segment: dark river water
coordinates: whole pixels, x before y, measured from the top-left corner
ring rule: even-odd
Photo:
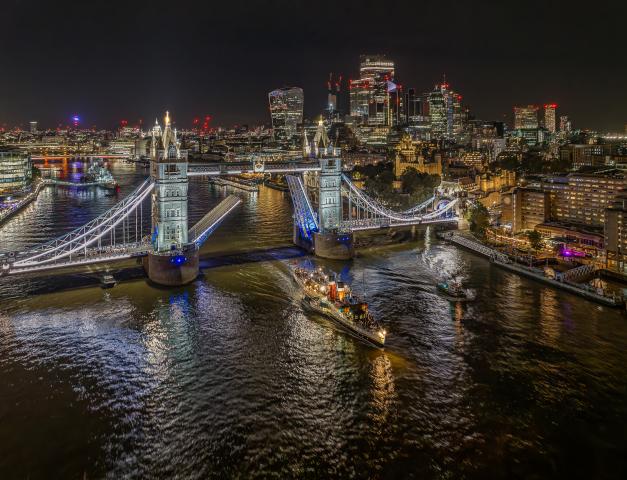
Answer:
[[[236,216],[228,219],[203,247],[203,275],[189,287],[158,289],[139,277],[105,291],[97,286],[67,289],[67,275],[0,279],[0,478],[296,478],[627,478],[627,317],[619,311],[602,307],[491,266],[486,260],[438,241],[429,232],[418,242],[364,251],[351,262],[324,262],[367,292],[371,308],[389,332],[387,349],[381,351],[358,341],[323,318],[302,309],[286,266],[290,258],[308,259],[291,246],[291,206],[286,194],[264,188],[257,194],[249,194]],[[143,169],[117,162],[110,167],[123,188],[116,198],[99,189],[46,188],[33,204],[0,228],[0,250],[18,249],[50,239],[95,217],[125,196],[147,174]],[[194,179],[189,192],[192,223],[231,191]],[[436,293],[435,283],[457,272],[476,293],[475,302],[451,304]],[[43,284],[51,293],[33,295]],[[68,165],[68,175],[81,165]]]

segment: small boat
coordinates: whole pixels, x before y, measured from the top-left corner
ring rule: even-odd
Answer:
[[[442,282],[437,284],[437,288],[439,292],[443,293],[445,297],[449,300],[454,301],[467,301],[471,299],[466,290],[462,286],[460,282],[455,281],[451,280],[451,281]]]
[[[117,282],[113,276],[109,274],[106,274],[101,277],[101,287],[104,288],[111,288],[115,286]]]

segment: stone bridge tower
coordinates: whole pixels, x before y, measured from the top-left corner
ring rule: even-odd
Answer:
[[[144,266],[150,279],[156,283],[170,286],[181,285],[192,281],[198,276],[198,250],[195,244],[188,242],[188,162],[187,151],[181,150],[176,131],[171,128],[169,113],[166,112],[165,123],[162,134],[158,128],[153,128],[151,151],[150,173],[154,186],[152,197],[152,234],[151,239],[153,250],[144,261]]]
[[[156,252],[162,252],[180,249],[188,243],[187,233],[188,225],[187,206],[188,202],[187,151],[181,151],[177,137],[176,130],[172,130],[168,112],[166,112],[165,125],[162,135],[158,140],[153,134],[154,155],[151,160],[151,177],[155,185],[153,192],[152,211],[152,241]]]
[[[314,233],[314,251],[317,256],[334,259],[348,259],[354,256],[353,237],[352,232],[342,232],[341,225],[343,215],[341,189],[342,164],[339,150],[331,145],[322,121],[320,119],[314,141],[313,150],[318,158],[321,168],[319,179],[318,204],[319,232]]]

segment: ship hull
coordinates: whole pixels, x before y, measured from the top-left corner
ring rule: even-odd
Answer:
[[[332,320],[337,324],[344,328],[362,340],[379,348],[384,348],[385,344],[378,340],[377,336],[358,328],[350,322],[344,319],[341,315],[336,313],[332,310],[321,306],[316,298],[305,295],[302,301],[307,308]]]

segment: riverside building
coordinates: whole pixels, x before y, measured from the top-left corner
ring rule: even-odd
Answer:
[[[19,149],[4,149],[0,148],[0,194],[4,194],[16,192],[26,187],[30,182],[32,178],[32,161],[29,154]]]

